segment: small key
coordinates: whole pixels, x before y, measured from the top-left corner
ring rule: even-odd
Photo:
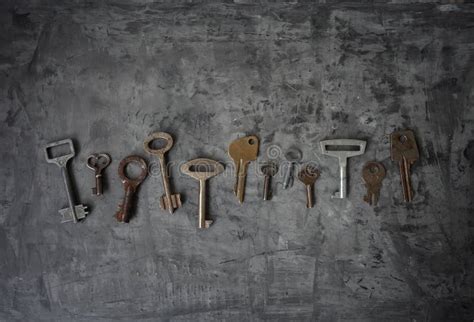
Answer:
[[[130,219],[130,210],[132,203],[133,197],[137,189],[137,188],[146,177],[148,173],[147,163],[144,159],[138,156],[128,156],[120,162],[118,169],[118,173],[123,185],[125,192],[122,202],[119,205],[118,210],[115,215],[116,219],[120,222],[128,223]],[[135,178],[129,178],[126,173],[126,168],[129,163],[134,163],[139,166],[141,170],[140,174]]]
[[[102,171],[110,164],[111,160],[110,156],[105,153],[95,153],[97,154],[92,154],[88,157],[87,162],[87,167],[95,172],[95,187],[92,188],[92,194],[98,196],[102,195],[103,191],[102,176]]]
[[[382,163],[373,161],[371,162],[367,162],[364,166],[362,172],[362,176],[366,186],[367,190],[367,194],[362,199],[370,205],[377,205],[378,202],[383,179],[385,179],[386,171]]]
[[[218,162],[210,159],[198,158],[187,162],[180,167],[181,171],[186,174],[199,181],[199,221],[198,226],[200,229],[205,228],[209,228],[213,221],[214,220],[206,219],[206,181],[212,177],[216,176],[224,171],[224,166]]]
[[[397,131],[391,134],[391,159],[394,161],[399,162],[399,167],[402,187],[405,202],[412,202],[413,194],[411,183],[410,174],[411,165],[419,159],[419,152],[413,131],[409,130]]]
[[[261,167],[261,171],[265,176],[264,181],[263,196],[263,200],[270,200],[272,194],[271,189],[271,180],[274,175],[278,172],[278,166],[275,162],[271,161],[269,161]]]
[[[306,204],[307,208],[311,208],[314,206],[313,195],[313,189],[315,181],[319,178],[320,174],[320,171],[313,165],[307,165],[302,168],[302,169],[298,174],[298,179],[304,184],[306,188],[307,202]]]
[[[233,141],[229,146],[229,155],[233,160],[235,165],[236,177],[236,182],[234,188],[234,192],[238,199],[241,204],[244,200],[245,190],[245,183],[247,174],[247,170],[248,164],[252,161],[256,160],[258,154],[259,142],[258,137],[254,136],[248,136]]]
[[[44,149],[46,157],[46,161],[49,163],[53,163],[57,165],[61,168],[63,179],[65,185],[66,191],[69,207],[59,210],[62,217],[62,223],[64,223],[72,221],[76,223],[80,220],[85,218],[88,213],[87,208],[88,207],[81,204],[75,205],[71,181],[67,166],[68,161],[75,156],[75,152],[72,140],[70,139],[67,139],[59,141],[50,143]],[[50,149],[58,147],[59,146],[68,145],[70,152],[67,154],[56,157],[52,157],[50,154]]]
[[[160,205],[161,209],[168,210],[171,215],[175,211],[173,210],[181,207],[181,197],[179,193],[173,194],[171,192],[171,188],[169,179],[168,168],[165,159],[165,153],[171,149],[173,145],[173,139],[170,134],[163,132],[155,132],[150,135],[146,139],[144,143],[144,147],[145,151],[151,154],[157,155],[159,159],[164,191],[165,191],[165,195],[160,198]],[[155,149],[151,147],[152,142],[156,140],[164,140],[166,144],[163,148]]]
[[[289,148],[287,152],[285,153],[285,157],[288,162],[288,166],[284,175],[283,184],[283,189],[287,189],[292,187],[294,180],[293,176],[294,168],[295,164],[300,161],[301,161],[303,155],[301,151],[297,148],[293,146]]]

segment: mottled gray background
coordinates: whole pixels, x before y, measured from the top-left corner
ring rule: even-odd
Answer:
[[[126,320],[216,321],[305,320],[336,321],[461,321],[474,319],[473,271],[474,71],[474,4],[344,3],[261,3],[257,5],[239,1],[217,4],[112,0],[108,1],[7,1],[0,4],[0,87],[1,139],[0,318],[7,321]],[[234,139],[248,133],[261,137],[260,160],[265,160],[267,148],[277,144],[283,151],[294,144],[303,149],[304,161],[316,161],[323,173],[316,187],[316,207],[306,210],[303,186],[298,182],[291,190],[283,191],[277,177],[274,200],[264,203],[260,198],[263,180],[255,175],[255,162],[249,168],[246,203],[241,207],[232,192],[233,181],[228,172],[211,180],[209,212],[216,223],[207,231],[196,230],[198,182],[173,172],[174,190],[181,193],[185,204],[172,216],[158,208],[162,187],[159,176],[148,177],[140,189],[135,216],[129,225],[117,223],[113,216],[123,192],[116,173],[119,160],[133,152],[153,160],[143,152],[142,143],[147,134],[155,130],[170,131],[177,141],[168,159],[177,162],[205,155],[228,164],[227,145]],[[80,224],[60,224],[58,210],[66,205],[59,168],[45,162],[42,149],[48,142],[69,137],[75,140],[78,156],[70,163],[80,201],[92,208],[88,219]],[[422,154],[413,168],[414,203],[407,205],[402,201],[397,165],[390,160],[388,135],[395,129],[413,128]],[[319,153],[318,143],[321,139],[342,137],[368,139],[367,154],[350,160],[350,191],[347,200],[331,200],[330,195],[338,187],[336,161]],[[361,201],[365,191],[360,174],[364,162],[375,159],[383,162],[388,171],[378,207],[373,208]],[[106,172],[108,187],[102,199],[90,195],[94,174],[84,166],[89,152],[108,151],[114,160]]]

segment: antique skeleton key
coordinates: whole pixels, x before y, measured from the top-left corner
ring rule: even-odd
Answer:
[[[399,162],[400,175],[404,198],[405,202],[411,202],[413,198],[413,194],[410,176],[410,169],[412,164],[419,159],[419,153],[413,131],[409,130],[397,131],[391,134],[391,159],[394,161]]]
[[[110,156],[105,153],[95,153],[97,154],[92,154],[88,157],[87,162],[87,167],[95,172],[95,187],[92,188],[92,194],[98,196],[102,195],[103,191],[102,176],[102,171],[110,164],[111,160]]]
[[[371,162],[367,162],[364,166],[362,172],[362,176],[365,183],[367,190],[367,194],[363,197],[364,201],[371,205],[377,205],[377,201],[378,202],[383,179],[385,179],[386,171],[382,163],[373,161]]]
[[[304,166],[300,172],[298,174],[298,179],[305,185],[306,189],[307,202],[306,204],[307,208],[312,208],[314,205],[313,193],[315,180],[316,181],[319,177],[320,175],[320,171],[310,164],[309,164],[305,166]]]
[[[248,164],[252,161],[256,160],[258,154],[259,142],[258,137],[254,136],[248,136],[233,141],[229,146],[229,150],[228,151],[229,155],[233,160],[235,165],[236,177],[236,182],[234,188],[234,192],[238,198],[239,202],[243,204],[245,192],[245,183],[247,174],[247,170]]]
[[[175,211],[173,210],[181,207],[181,196],[179,193],[173,194],[171,192],[168,170],[165,158],[165,153],[171,149],[173,145],[173,139],[170,134],[163,132],[155,132],[150,135],[144,142],[144,148],[148,153],[153,154],[158,156],[160,165],[164,191],[165,195],[160,198],[160,205],[161,209],[168,210],[171,215]],[[164,140],[167,144],[162,148],[154,149],[151,145],[154,140]]]
[[[122,181],[123,186],[125,191],[124,197],[122,201],[119,205],[118,211],[116,213],[116,219],[120,222],[128,223],[130,219],[130,211],[132,200],[137,188],[146,177],[148,173],[147,165],[145,160],[138,156],[128,156],[120,162],[118,169],[118,174]],[[141,171],[139,175],[135,178],[129,178],[126,172],[126,168],[130,163],[134,163],[140,167]]]

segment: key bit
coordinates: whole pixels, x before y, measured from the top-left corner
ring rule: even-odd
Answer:
[[[304,184],[306,188],[306,192],[307,202],[306,204],[307,208],[311,208],[314,206],[313,195],[313,190],[314,184],[319,177],[320,175],[320,171],[313,165],[309,164],[305,166],[302,169],[298,174],[298,179]]]
[[[102,172],[105,168],[109,166],[111,160],[110,156],[106,153],[96,153],[90,155],[87,159],[87,167],[95,172],[95,187],[92,188],[92,194],[98,196],[102,195],[103,191],[102,176]]]
[[[364,166],[362,172],[362,176],[364,181],[367,188],[367,194],[362,199],[370,205],[377,205],[382,184],[382,182],[386,175],[386,171],[382,163],[373,161],[371,162],[367,162]]]
[[[272,194],[271,185],[271,180],[274,175],[278,172],[278,166],[275,162],[271,161],[270,161],[266,163],[261,167],[261,170],[265,177],[264,180],[263,196],[263,200],[270,200]]]
[[[180,167],[181,172],[199,181],[199,221],[198,226],[200,229],[205,228],[209,228],[213,221],[214,220],[206,219],[206,181],[211,178],[223,172],[224,170],[224,166],[218,162],[210,159],[199,158],[187,162]]]
[[[256,160],[258,154],[259,142],[258,137],[254,136],[247,136],[242,138],[235,140],[229,145],[229,149],[228,151],[229,155],[233,160],[235,165],[236,177],[236,182],[234,188],[234,192],[238,198],[239,202],[243,204],[245,192],[245,184],[248,164],[252,161]]]
[[[402,187],[405,201],[407,202],[411,202],[413,198],[413,193],[411,184],[410,171],[412,164],[419,159],[419,152],[413,131],[409,130],[402,131],[396,131],[391,134],[391,159],[394,161],[399,162],[399,167]]]

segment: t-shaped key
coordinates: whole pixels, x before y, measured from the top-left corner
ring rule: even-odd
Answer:
[[[165,195],[160,198],[160,207],[165,210],[168,209],[171,215],[174,211],[174,209],[181,207],[181,198],[179,193],[172,195],[169,180],[168,170],[165,158],[165,153],[171,149],[173,145],[173,139],[170,134],[163,132],[155,132],[150,135],[146,139],[144,143],[144,147],[145,151],[151,154],[157,155],[159,158],[163,184]],[[156,140],[163,140],[167,143],[163,148],[155,149],[151,147],[152,142]]]
[[[59,212],[62,216],[62,223],[72,221],[75,223],[79,220],[84,219],[88,213],[87,208],[88,207],[81,204],[75,205],[74,200],[70,177],[67,168],[67,162],[75,156],[75,152],[72,140],[70,139],[66,139],[55,142],[49,143],[44,149],[47,162],[57,164],[61,169],[63,180],[65,185],[66,191],[69,207],[59,210]],[[70,152],[67,154],[56,157],[52,157],[50,154],[50,149],[68,144]]]
[[[366,145],[366,141],[361,140],[349,139],[335,139],[322,141],[320,143],[321,150],[323,154],[338,158],[339,162],[340,180],[340,190],[335,192],[332,198],[337,198],[342,199],[346,197],[347,193],[347,174],[346,170],[347,164],[347,159],[354,156],[361,155],[365,152]]]
[[[199,195],[199,222],[198,227],[202,229],[203,228],[209,228],[213,221],[214,220],[206,219],[206,181],[212,177],[216,176],[224,171],[224,166],[218,162],[210,159],[199,158],[187,162],[183,164],[180,168],[182,173],[186,174],[199,181],[200,186]]]

